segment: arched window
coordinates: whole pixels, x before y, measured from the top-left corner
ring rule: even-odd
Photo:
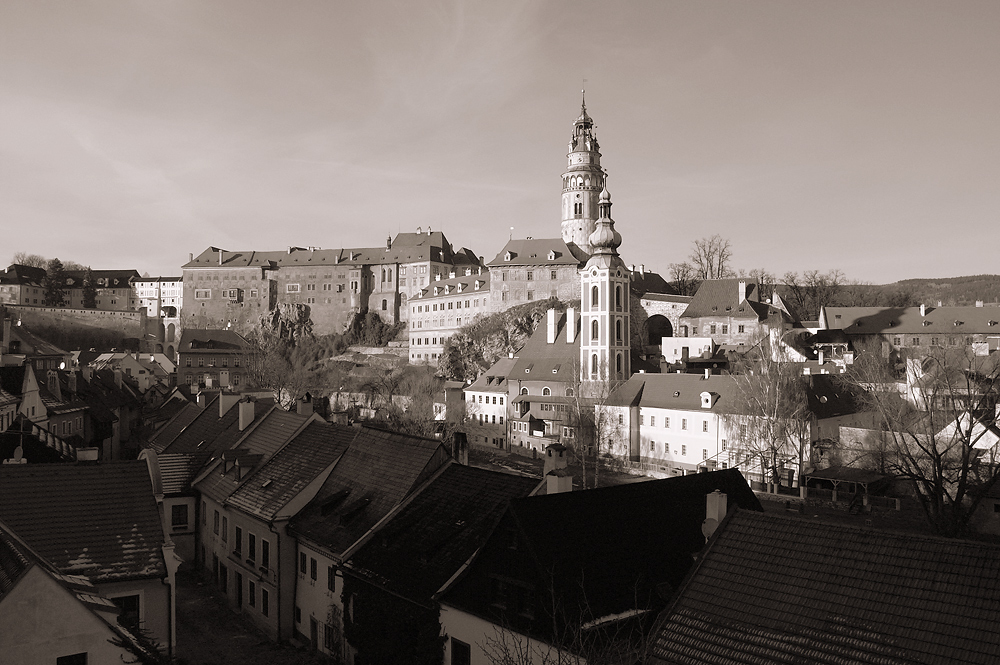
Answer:
[[[551,395],[551,391],[549,387],[544,387],[542,393],[543,396],[549,396]]]
[[[585,181],[585,185],[586,187],[590,187],[590,179],[588,176]]]
[[[615,303],[616,309],[620,311],[622,307],[621,287],[616,285],[615,294]]]
[[[567,388],[566,391],[566,396],[569,397],[573,397],[575,394],[573,389],[571,388]]]
[[[592,322],[592,333],[591,340],[593,344],[599,341],[599,322],[596,318]]]
[[[598,355],[593,353],[591,361],[591,374],[596,376],[598,371]]]
[[[528,390],[526,387],[522,387],[520,390],[520,394],[523,395],[528,395]]]
[[[591,303],[592,307],[599,307],[599,289],[597,285],[593,285],[591,292]]]
[[[616,373],[621,376],[622,370],[622,355],[617,353],[616,358]]]
[[[616,320],[616,341],[621,344],[622,341],[622,324],[621,320]]]
[[[385,299],[384,298],[381,302],[381,307],[382,311],[386,311],[387,309],[387,300]]]

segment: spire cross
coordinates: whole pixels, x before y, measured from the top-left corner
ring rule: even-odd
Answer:
[[[581,92],[582,98],[582,106],[585,110],[585,90],[587,79],[583,78],[585,79],[582,79],[582,88]]]

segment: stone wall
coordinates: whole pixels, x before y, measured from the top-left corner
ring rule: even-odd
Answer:
[[[158,323],[147,319],[145,310],[126,312],[79,309],[20,306],[7,305],[8,315],[20,320],[26,328],[43,339],[68,351],[93,348],[100,350],[125,347],[125,339],[146,340],[147,333],[154,334]],[[141,351],[148,351],[152,349],[139,347]]]

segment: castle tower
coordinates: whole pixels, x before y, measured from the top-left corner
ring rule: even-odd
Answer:
[[[562,204],[562,238],[566,243],[573,242],[587,252],[591,252],[589,239],[595,228],[599,213],[599,194],[604,185],[604,173],[600,163],[601,154],[598,143],[593,131],[594,125],[592,118],[587,114],[584,97],[580,115],[574,123],[573,133],[568,148],[568,169],[563,175]]]
[[[592,255],[581,272],[581,333],[580,356],[581,380],[585,388],[589,383],[592,393],[600,381],[624,381],[630,377],[630,320],[629,297],[630,274],[617,252],[622,240],[621,236],[614,228],[614,222],[611,217],[611,198],[604,180],[598,203],[599,218],[595,229],[587,240]]]

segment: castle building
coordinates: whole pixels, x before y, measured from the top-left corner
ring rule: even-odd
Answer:
[[[373,311],[389,324],[409,320],[408,300],[436,280],[457,273],[470,274],[482,264],[468,248],[455,252],[443,233],[419,229],[416,233],[401,233],[386,242],[385,247],[350,249],[330,249],[289,247],[287,251],[231,251],[210,247],[183,266],[183,299],[182,322],[184,328],[231,328],[243,332],[262,316],[282,304],[309,306],[314,334],[342,333],[355,315]]]
[[[438,279],[419,291],[409,301],[409,360],[411,364],[427,364],[436,365],[444,350],[447,340],[462,327],[471,323],[479,316],[490,312],[490,276],[488,272],[477,267],[475,271],[456,277],[454,271],[446,278]]]

